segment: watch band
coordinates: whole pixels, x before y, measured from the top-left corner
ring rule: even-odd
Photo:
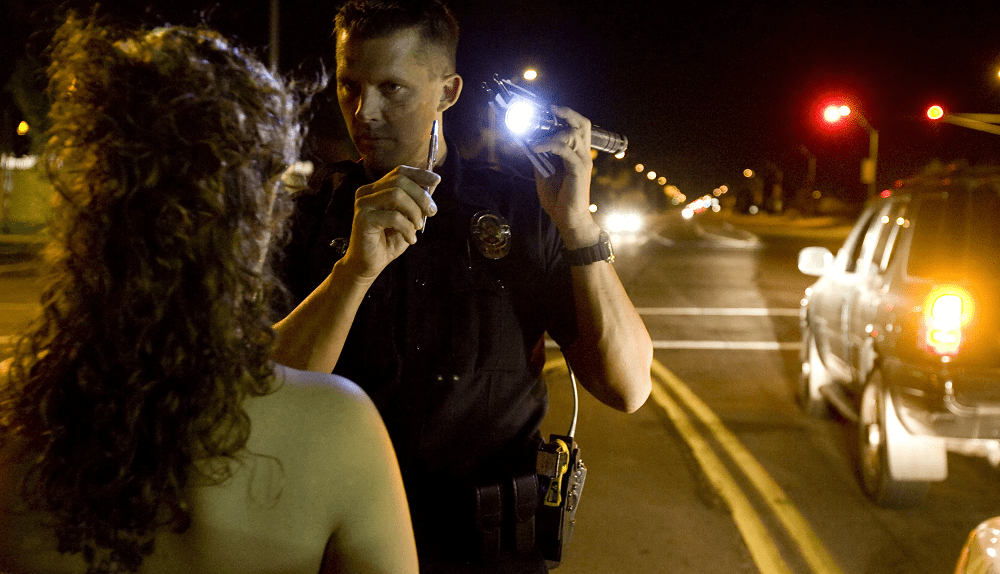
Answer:
[[[572,250],[564,249],[563,254],[564,258],[570,266],[579,266],[588,265],[600,261],[606,261],[610,263],[614,262],[614,256],[609,234],[605,231],[601,230],[597,244],[590,246]]]

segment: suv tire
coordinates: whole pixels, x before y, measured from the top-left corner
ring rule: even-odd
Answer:
[[[885,507],[905,507],[917,505],[923,501],[929,488],[929,482],[921,481],[902,481],[892,477],[889,468],[889,449],[893,448],[894,437],[887,431],[885,391],[880,370],[874,369],[863,391],[858,420],[858,439],[859,469],[863,490],[877,505]],[[894,413],[887,414],[895,417]]]

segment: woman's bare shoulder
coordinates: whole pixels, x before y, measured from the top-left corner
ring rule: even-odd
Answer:
[[[271,394],[253,401],[248,408],[255,431],[286,436],[291,432],[310,444],[311,449],[340,449],[345,446],[344,439],[379,442],[386,439],[384,425],[378,412],[368,395],[356,383],[336,375],[296,370],[279,364],[275,366],[276,378],[276,390]]]
[[[324,412],[359,409],[366,410],[371,404],[369,397],[358,385],[348,379],[337,375],[298,370],[276,363],[275,367],[276,379],[276,390],[274,394],[292,403],[297,408]]]

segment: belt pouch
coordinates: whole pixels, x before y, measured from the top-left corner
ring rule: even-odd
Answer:
[[[501,541],[502,507],[502,501],[501,488],[499,483],[476,487],[476,522],[480,537],[480,558],[485,562],[493,561],[499,556]]]
[[[513,477],[514,532],[516,551],[520,553],[530,551],[536,546],[535,531],[535,514],[538,508],[539,500],[539,489],[537,475],[533,473],[532,474]]]

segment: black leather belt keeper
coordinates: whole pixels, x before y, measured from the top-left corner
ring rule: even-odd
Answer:
[[[479,486],[476,490],[476,523],[480,536],[480,554],[482,559],[487,562],[494,560],[499,556],[501,543],[502,507],[502,496],[500,484],[490,484],[492,485]]]

